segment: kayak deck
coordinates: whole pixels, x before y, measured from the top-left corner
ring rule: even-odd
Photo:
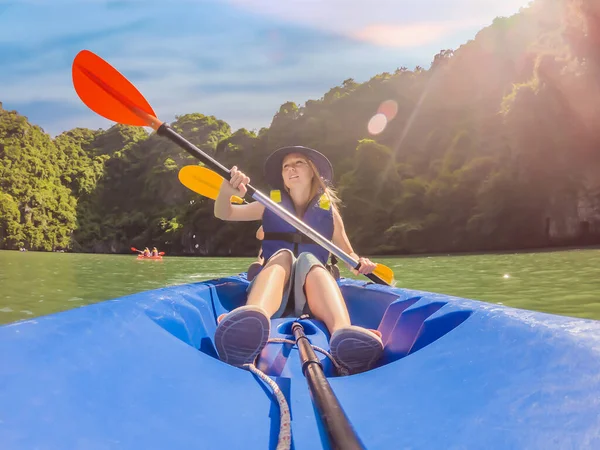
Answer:
[[[216,356],[213,340],[218,315],[244,303],[248,283],[243,275],[146,292],[0,327],[0,441],[5,449],[112,448],[126,449],[241,448],[275,448],[279,427],[279,411],[270,389],[248,371],[222,363]],[[385,347],[384,355],[375,370],[347,377],[337,377],[327,357],[318,352],[333,390],[366,448],[388,449],[473,448],[499,449],[520,448],[600,448],[600,322],[538,313],[438,294],[387,287],[343,278],[340,282],[353,324],[381,330]],[[326,445],[302,371],[297,349],[287,344],[271,343],[265,346],[257,367],[274,378],[286,396],[291,410],[293,449],[315,449]],[[305,332],[312,344],[328,350],[329,333],[320,321],[303,320]],[[291,338],[292,317],[272,320],[271,338]]]

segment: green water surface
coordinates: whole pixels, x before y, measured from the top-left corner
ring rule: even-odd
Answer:
[[[600,320],[600,250],[596,249],[510,254],[372,258],[394,269],[398,287],[437,292],[539,311]],[[136,260],[135,255],[111,255],[0,251],[0,323],[9,323],[150,289],[205,280],[243,272],[254,259],[248,258],[165,257],[162,261]],[[343,266],[341,275],[352,276]]]

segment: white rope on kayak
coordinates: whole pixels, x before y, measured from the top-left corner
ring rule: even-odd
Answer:
[[[337,361],[333,358],[331,354],[325,350],[317,346],[311,344],[311,346],[314,350],[319,352],[323,354],[329,358],[336,369],[339,375],[345,376],[350,374],[347,370],[337,363]],[[268,340],[268,343],[285,343],[290,344],[295,346],[296,342],[292,340],[280,338],[273,338]]]
[[[271,387],[279,405],[280,413],[280,428],[276,450],[290,450],[291,446],[291,417],[289,407],[284,394],[276,383],[266,374],[257,368],[255,364],[245,364],[242,366],[250,371]],[[332,362],[340,375],[349,375],[348,371],[338,364],[329,352],[317,346],[310,344],[313,349],[327,356]],[[297,341],[280,338],[271,338],[266,343],[283,343],[295,346]]]
[[[285,398],[285,396],[279,387],[271,378],[261,371],[253,364],[244,364],[243,367],[249,370],[270,386],[274,393],[278,402],[280,411],[280,428],[276,450],[289,450],[291,447],[291,419],[289,407]]]

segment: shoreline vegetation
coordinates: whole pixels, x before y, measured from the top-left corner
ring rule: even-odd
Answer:
[[[379,74],[360,84],[350,78],[304,106],[286,101],[276,113],[268,129],[233,131],[225,121],[198,113],[177,116],[172,128],[226,166],[236,165],[247,172],[258,189],[268,192],[261,168],[268,153],[283,145],[303,145],[317,149],[329,157],[335,168],[335,185],[343,202],[342,212],[349,236],[359,254],[390,256],[418,256],[549,251],[600,246],[600,102],[600,3],[590,0],[535,0],[511,17],[500,17],[456,50],[444,49],[434,56],[429,69],[399,67],[392,73]],[[212,217],[213,201],[193,193],[178,182],[177,173],[182,166],[199,163],[175,145],[141,128],[116,125],[106,130],[72,129],[53,138],[16,111],[4,110],[0,102],[0,249],[89,253],[131,253],[130,247],[156,247],[170,256],[257,256],[259,242],[254,238],[258,223],[228,224]]]
[[[471,256],[502,255],[516,255],[579,251],[600,250],[600,244],[595,245],[581,246],[574,246],[570,245],[549,247],[535,247],[507,249],[488,251],[466,251],[444,252],[431,252],[403,254],[375,254],[366,256],[374,258],[396,258],[401,259],[431,257],[448,257]],[[185,254],[167,255],[166,256],[209,258],[252,258],[256,255],[207,255]],[[89,254],[93,252],[78,252],[66,250],[27,250],[25,249],[21,252],[48,253]],[[119,253],[93,253],[96,254],[119,255],[123,256],[136,255],[132,252],[121,252]],[[21,251],[18,249],[0,249],[0,251]]]

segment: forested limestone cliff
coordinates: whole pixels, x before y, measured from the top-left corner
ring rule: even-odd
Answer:
[[[258,131],[232,130],[226,122],[194,112],[180,116],[172,125],[182,135],[229,167],[235,164],[250,175],[254,186],[267,190],[261,170],[266,155],[283,145],[305,145],[325,153],[335,165],[335,184],[344,203],[342,212],[350,239],[360,254],[474,251],[526,248],[553,245],[600,244],[600,2],[589,0],[538,0],[511,17],[499,18],[458,49],[439,52],[428,69],[399,67],[395,72],[378,74],[363,84],[349,79],[306,105],[283,104],[268,127]],[[0,108],[0,248],[99,252],[128,252],[130,247],[156,246],[170,254],[225,255],[255,255],[259,247],[254,234],[259,223],[225,223],[212,216],[213,201],[200,197],[178,183],[178,169],[198,162],[167,140],[142,129],[118,125],[106,130],[73,129],[53,139],[18,113]]]

